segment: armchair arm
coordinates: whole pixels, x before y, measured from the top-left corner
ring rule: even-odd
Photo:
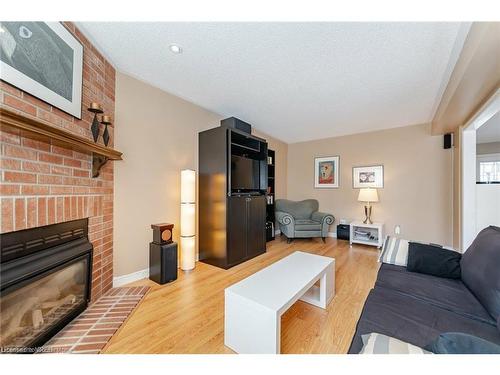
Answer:
[[[281,233],[285,235],[288,238],[294,238],[295,230],[295,221],[293,217],[293,216],[288,213],[281,211],[276,211],[275,214],[277,220],[279,224],[279,226]]]
[[[312,220],[315,221],[320,222],[324,224],[331,225],[335,220],[334,216],[330,214],[319,212],[314,212],[311,217]]]
[[[317,221],[322,223],[321,228],[322,237],[324,238],[328,236],[329,228],[329,226],[333,223],[335,219],[333,215],[325,213],[319,212],[314,212],[311,217],[312,220]]]
[[[280,211],[276,211],[275,214],[277,220],[279,224],[284,225],[290,225],[290,224],[294,225],[294,218],[289,214],[285,212]]]

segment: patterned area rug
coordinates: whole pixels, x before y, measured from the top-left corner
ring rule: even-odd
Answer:
[[[150,287],[120,287],[111,289],[107,293],[94,303],[49,341],[44,346],[44,352],[61,353],[78,353],[97,354],[101,351],[124,322],[126,321],[138,304],[150,289]]]

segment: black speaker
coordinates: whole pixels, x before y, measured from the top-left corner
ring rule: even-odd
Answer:
[[[173,242],[166,244],[160,244],[152,242],[150,244],[150,272],[149,279],[159,284],[164,284],[173,281],[177,279],[178,255],[177,243]]]
[[[225,126],[237,129],[249,134],[251,134],[251,125],[239,119],[234,117],[232,117],[221,120],[221,126]]]
[[[453,138],[451,133],[449,133],[444,135],[444,140],[443,145],[444,149],[450,149],[452,146],[452,142]]]

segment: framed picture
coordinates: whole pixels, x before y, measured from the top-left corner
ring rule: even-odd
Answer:
[[[315,158],[314,166],[315,170],[315,175],[314,188],[339,188],[339,156],[334,156],[332,157],[325,157]]]
[[[383,188],[384,182],[384,174],[383,165],[378,165],[376,166],[353,167],[353,188]]]
[[[1,79],[42,100],[80,119],[81,115],[83,48],[82,44],[59,22],[1,22],[0,39],[1,44],[0,53],[0,61]]]

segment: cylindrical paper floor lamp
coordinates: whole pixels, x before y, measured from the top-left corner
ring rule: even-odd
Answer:
[[[190,270],[195,268],[195,219],[196,187],[196,179],[195,170],[181,170],[181,209],[180,232],[180,243],[181,255],[180,266],[182,270]]]

